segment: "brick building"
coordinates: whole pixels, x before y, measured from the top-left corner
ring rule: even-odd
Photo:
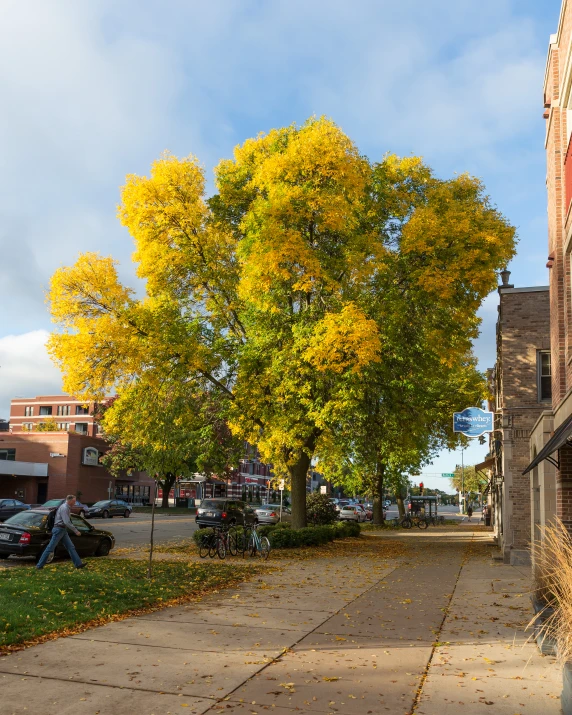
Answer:
[[[499,298],[497,329],[497,357],[494,369],[488,372],[492,396],[491,410],[495,411],[495,431],[490,435],[491,459],[484,465],[492,470],[491,489],[494,528],[505,562],[513,564],[528,558],[528,548],[531,538],[531,522],[538,516],[531,497],[531,484],[529,476],[523,473],[530,461],[530,433],[548,409],[550,414],[551,401],[549,287],[530,287],[516,288],[508,282],[510,273],[503,270],[503,284],[498,288]]]
[[[107,450],[107,443],[100,437],[92,415],[94,406],[83,404],[65,395],[14,399],[11,405],[9,430],[0,431],[0,498],[17,498],[29,503],[42,503],[48,499],[62,497],[69,493],[79,494],[81,501],[90,503],[117,495],[132,501],[148,501],[153,480],[140,472],[115,478],[100,464],[100,458]],[[42,431],[37,428],[49,420],[56,421],[55,430]]]
[[[546,486],[555,493],[556,514],[572,532],[572,282],[571,277],[572,245],[572,24],[572,3],[563,0],[556,34],[550,36],[544,87],[544,116],[546,120],[545,146],[547,161],[546,179],[548,206],[548,260],[550,292],[552,380],[552,411],[536,425],[531,438],[531,462],[526,471],[533,474],[554,466],[554,483]]]
[[[48,422],[55,422],[59,430],[76,432],[83,435],[94,436],[98,435],[98,427],[94,422],[93,414],[95,405],[91,403],[86,404],[67,395],[52,395],[29,398],[16,398],[11,401],[10,416],[10,431],[16,434],[23,432],[36,431]]]

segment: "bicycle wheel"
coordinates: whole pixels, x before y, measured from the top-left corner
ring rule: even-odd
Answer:
[[[405,529],[411,529],[413,525],[412,521],[410,518],[406,517],[401,521],[401,526]]]
[[[228,532],[228,551],[231,556],[236,556],[239,550],[238,545],[238,535],[236,529],[233,527],[231,527]]]
[[[258,550],[258,556],[263,560],[267,560],[269,556],[271,549],[270,543],[267,537],[261,537],[260,542],[260,547]]]
[[[417,522],[417,527],[420,529],[427,529],[429,524],[428,520],[424,519],[419,519]]]
[[[216,541],[216,552],[218,556],[221,560],[225,559],[226,555],[226,539],[225,535],[221,533],[218,537]]]
[[[210,545],[210,535],[202,535],[199,546],[199,554],[200,558],[205,558],[209,555]]]

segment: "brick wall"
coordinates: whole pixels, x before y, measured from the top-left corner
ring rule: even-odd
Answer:
[[[498,405],[501,412],[500,421],[502,425],[503,515],[503,530],[501,545],[506,559],[512,549],[526,549],[531,541],[531,512],[530,477],[521,475],[530,462],[530,433],[540,415],[551,404],[539,401],[537,375],[538,351],[550,349],[550,292],[548,288],[533,288],[525,289],[500,287],[499,291],[500,297],[499,319],[497,325],[497,359],[496,370],[503,378],[496,383],[501,386]]]

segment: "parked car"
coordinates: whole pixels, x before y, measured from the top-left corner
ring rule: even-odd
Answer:
[[[51,530],[49,529],[48,518],[53,509],[38,508],[23,511],[11,517],[0,525],[0,559],[6,559],[12,555],[18,557],[34,557],[37,562],[51,538]],[[79,515],[71,514],[71,521],[81,535],[69,534],[80,557],[93,556],[106,556],[115,545],[113,533],[95,528]],[[60,544],[55,551],[55,557],[68,556],[68,551]]]
[[[0,499],[0,522],[4,521],[14,515],[23,511],[28,510],[32,507],[17,500],[11,499]]]
[[[384,505],[387,509],[388,508],[391,506],[392,502],[388,499],[386,501],[385,499]]]
[[[99,517],[104,518],[111,518],[114,516],[122,516],[127,519],[131,514],[133,506],[124,501],[117,499],[112,500],[104,500],[97,502],[86,510],[86,517],[89,518]]]
[[[202,528],[223,525],[251,525],[258,522],[256,511],[246,503],[242,501],[223,498],[204,499],[197,510],[196,523]]]
[[[342,508],[350,503],[349,500],[339,500],[335,506],[337,511],[339,516],[339,513]]]
[[[373,517],[373,504],[369,503],[365,503],[361,505],[361,506],[364,510],[366,514],[366,519],[370,521]]]
[[[359,522],[364,522],[366,519],[366,515],[365,510],[358,505],[352,504],[348,504],[341,507],[339,512],[339,516],[340,520],[351,520]]]
[[[70,507],[71,513],[76,514],[82,516],[86,516],[88,508],[86,504],[81,503],[77,498],[74,507]],[[40,508],[45,509],[50,509],[57,508],[63,504],[65,500],[64,498],[60,499],[52,499],[43,504]]]
[[[255,508],[256,517],[260,523],[275,524],[280,521],[280,504],[268,504]],[[291,511],[290,507],[282,506],[282,522],[291,522]]]

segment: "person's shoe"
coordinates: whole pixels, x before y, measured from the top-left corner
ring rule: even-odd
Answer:
[[[80,565],[75,568],[77,569],[81,569],[87,566],[85,565],[87,564],[84,563],[80,564]]]

